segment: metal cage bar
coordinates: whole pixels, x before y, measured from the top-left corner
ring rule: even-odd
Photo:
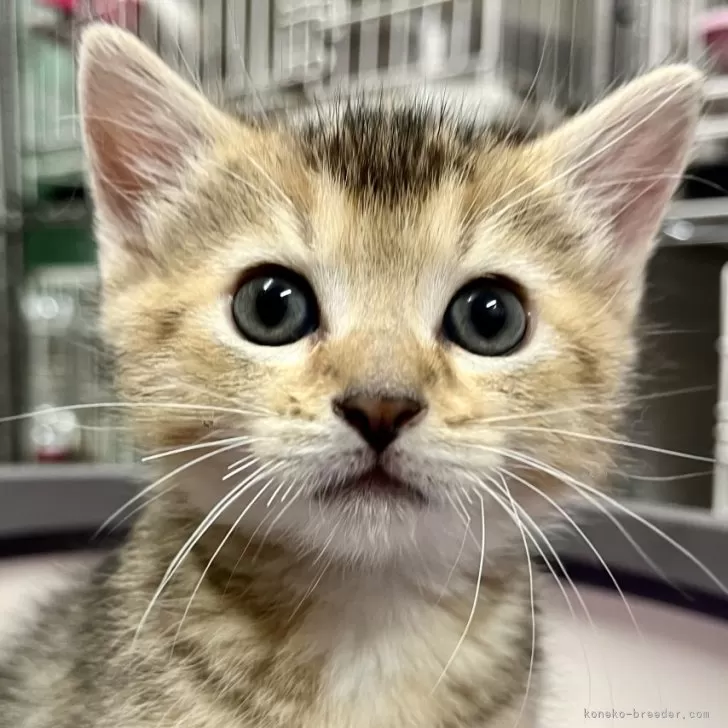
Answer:
[[[0,418],[8,417],[16,413],[18,408],[17,389],[14,385],[22,371],[19,326],[17,311],[17,290],[22,274],[21,260],[22,250],[22,159],[19,153],[21,124],[19,79],[20,75],[16,7],[8,2],[0,4]],[[17,454],[17,428],[8,423],[0,423],[0,461],[12,459]]]
[[[40,5],[45,0],[7,0],[0,4],[0,333],[0,417],[21,407],[14,393],[26,392],[28,407],[40,404],[42,390],[16,383],[25,350],[17,330],[22,319],[17,310],[23,295],[75,296],[77,311],[89,305],[67,278],[45,273],[22,289],[22,227],[78,214],[78,207],[46,205],[44,214],[28,211],[42,200],[43,185],[80,184],[82,162],[75,83],[75,48],[80,28],[95,18],[115,23],[134,32],[170,65],[214,96],[254,109],[304,103],[359,87],[376,89],[421,83],[450,84],[477,96],[490,84],[500,82],[571,111],[602,95],[612,85],[666,59],[702,61],[707,54],[695,20],[715,4],[715,0],[164,0],[168,13],[146,0],[82,0],[74,16],[62,16]],[[87,376],[91,386],[104,376],[95,362],[69,350],[69,366]],[[28,324],[29,357],[47,350],[51,338]],[[0,460],[8,458],[18,448],[0,431]],[[87,447],[99,457],[117,459],[127,457],[98,444]],[[718,79],[710,86],[716,98],[728,98],[728,82]],[[728,124],[713,122],[713,136],[728,139]]]
[[[614,81],[669,58],[701,55],[690,29],[691,15],[704,0],[444,0],[177,0],[178,15],[168,12],[162,17],[140,0],[120,0],[113,21],[135,32],[181,74],[195,77],[205,89],[243,103],[267,105],[300,100],[355,85],[381,86],[463,78],[476,85],[502,75],[542,97],[550,97],[569,107],[577,107],[602,94]],[[73,48],[79,27],[98,16],[99,0],[85,0],[85,10],[53,30],[43,25],[45,61],[35,71],[26,54],[25,65],[34,82],[23,89],[28,175],[33,176],[31,157],[78,148],[79,137],[73,80]],[[34,13],[26,9],[18,19],[21,24],[39,25]]]

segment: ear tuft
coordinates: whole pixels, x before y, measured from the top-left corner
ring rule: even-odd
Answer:
[[[610,249],[599,251],[598,257],[614,264],[623,274],[628,269],[640,273],[650,254],[662,219],[688,162],[701,109],[704,77],[697,69],[688,65],[674,65],[657,69],[633,81],[569,122],[536,145],[538,153],[551,160],[552,172],[557,179],[566,181],[576,200],[576,214],[590,215],[607,234]]]

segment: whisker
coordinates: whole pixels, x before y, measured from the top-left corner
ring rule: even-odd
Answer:
[[[180,378],[177,378],[172,381],[164,385],[160,385],[157,389],[158,392],[167,391],[171,391],[177,394],[182,390],[207,397],[209,397],[238,406],[246,406],[246,410],[250,406],[236,398],[217,392],[210,388],[197,385]],[[250,414],[258,414],[262,415],[271,414],[271,411],[256,402],[255,408],[250,410]]]
[[[525,553],[529,577],[529,588],[532,631],[531,653],[526,688],[520,711],[514,724],[514,728],[518,727],[526,707],[532,683],[534,663],[536,650],[536,622],[533,568],[524,526],[516,509],[514,498],[507,485],[505,479],[503,479],[503,485],[511,506],[513,518],[519,530],[523,544]]]
[[[253,557],[253,560],[257,560],[268,538],[276,525],[289,509],[291,507],[296,503],[300,495],[301,491],[299,491],[286,503],[284,498],[281,498],[281,504],[285,503],[277,515],[269,525],[268,528],[264,534]],[[295,481],[293,481],[286,492],[287,494],[293,488]]]
[[[113,534],[126,523],[130,521],[150,504],[162,498],[176,489],[180,485],[177,483],[173,483],[145,499],[145,501],[130,510],[121,518],[108,527],[108,533]],[[96,538],[103,527],[100,527],[93,538]],[[128,502],[122,507],[126,510],[131,503]]]
[[[182,465],[167,473],[146,487],[129,499],[126,503],[111,514],[101,525],[95,535],[95,539],[101,533],[123,513],[132,505],[143,499],[152,491],[160,485],[190,468],[200,463],[210,459],[223,453],[238,447],[238,443],[234,442],[216,450],[204,454]]]
[[[308,599],[313,593],[323,579],[334,560],[334,555],[332,554],[316,578],[307,589],[302,597],[296,605],[287,619],[287,623],[290,624]],[[318,563],[325,553],[328,547],[332,541],[339,527],[340,522],[335,524],[330,535],[322,548],[313,565],[314,566]]]
[[[177,641],[185,619],[188,614],[192,604],[202,584],[214,561],[229,540],[232,535],[237,529],[244,518],[256,503],[258,499],[262,497],[273,482],[273,478],[270,478],[262,488],[255,495],[241,513],[235,520],[213,553],[200,575],[188,601],[185,609],[177,629],[172,645],[172,651]],[[260,476],[259,480],[266,476],[264,474]],[[256,481],[251,481],[252,485]]]
[[[668,476],[649,476],[632,473],[624,473],[620,471],[614,471],[621,475],[625,475],[631,480],[643,482],[660,483],[674,482],[701,477],[709,476],[713,474],[713,470],[706,470]]]
[[[275,490],[266,504],[269,509],[275,500],[279,493],[287,484],[287,483],[284,479]]]
[[[316,566],[321,560],[326,551],[332,543],[339,526],[339,522],[337,522],[330,534],[324,543],[319,553],[314,560],[312,566]]]
[[[149,455],[142,458],[141,462],[150,462],[180,454],[187,452],[213,447],[230,443],[247,444],[256,440],[245,436],[236,436],[219,440],[197,443]]]
[[[45,407],[39,410],[12,415],[0,418],[0,424],[10,423],[36,417],[40,414],[50,414],[71,411],[79,411],[100,408],[120,409],[137,408],[146,408],[196,411],[201,412],[215,412],[233,414],[245,416],[259,413],[240,409],[226,408],[209,405],[197,405],[181,403],[139,402],[103,402],[99,403],[85,403],[53,407]]]
[[[459,517],[462,522],[466,528],[469,527],[470,519],[464,506],[461,501],[459,505],[458,505],[455,500],[451,493],[445,493],[445,497],[449,502],[455,512]]]
[[[570,414],[576,412],[596,410],[601,411],[619,410],[623,408],[624,403],[612,403],[608,404],[598,403],[588,403],[588,404],[529,412],[521,414],[508,415],[491,417],[484,420],[484,424],[491,424],[516,420],[524,420],[560,414]],[[629,402],[644,402],[676,396],[709,392],[715,390],[715,385],[703,385],[688,388],[684,388],[632,397]]]
[[[693,553],[658,527],[623,504],[618,500],[603,492],[599,489],[577,480],[566,473],[556,470],[561,478],[565,478],[577,489],[586,491],[597,498],[601,499],[608,505],[624,513],[661,538],[691,562],[728,597],[728,587]],[[515,451],[502,450],[500,454],[515,460],[522,458],[521,462],[532,467],[536,467],[533,463],[539,461],[526,462],[531,458],[520,453],[515,457],[508,452],[514,453]],[[619,529],[637,549],[637,553],[644,552],[636,543],[633,538],[620,523]],[[480,445],[479,449],[487,449],[493,452],[494,448],[486,448]],[[647,555],[647,564],[654,563]],[[663,573],[661,569],[657,568],[658,573]],[[669,579],[665,576],[667,583],[671,583]],[[678,591],[682,591],[679,587],[675,586]]]
[[[174,576],[180,565],[197,543],[212,526],[220,515],[255,484],[254,479],[269,468],[263,477],[281,469],[284,465],[283,463],[275,463],[271,465],[266,463],[236,486],[214,506],[176,554],[169,566],[161,582],[144,612],[137,628],[134,639],[136,641],[155,604],[168,584]]]
[[[624,593],[616,578],[599,551],[574,520],[558,503],[531,483],[502,467],[501,471],[511,478],[521,483],[545,500],[570,523],[572,527],[595,556],[613,584],[623,603],[630,619],[642,644],[646,645],[646,640]],[[658,683],[657,687],[658,693],[662,692]]]
[[[261,528],[265,525],[266,520],[271,514],[270,507],[275,497],[275,493],[268,501],[266,507],[270,510],[261,520],[251,535],[231,571],[225,590],[226,593],[231,581],[236,571]],[[261,540],[260,544],[253,557],[252,561],[256,561],[264,545],[267,537],[272,529],[288,508],[297,500],[294,498],[280,510],[269,525],[268,529]],[[287,481],[283,480],[276,490],[276,493],[280,491],[281,487],[285,485]]]
[[[248,454],[244,457],[236,461],[232,464],[228,465],[228,469],[232,468],[237,466],[234,473],[231,475],[236,475],[242,472],[248,468],[257,461],[256,456]],[[223,476],[222,481],[226,480],[231,474],[227,474],[229,475]]]
[[[485,559],[485,507],[482,495],[478,494],[480,505],[480,515],[481,539],[480,558],[474,598],[468,618],[462,634],[458,641],[452,654],[445,665],[443,671],[433,687],[431,692],[435,692],[438,687],[441,683],[455,659],[466,637],[474,618],[479,599]]]
[[[295,479],[281,497],[281,503],[285,502],[290,494],[296,483]]]
[[[582,483],[577,486],[602,499],[610,506],[624,513],[637,522],[657,535],[674,548],[697,567],[707,577],[726,595],[728,595],[728,587],[706,566],[692,552],[666,533],[661,529],[620,502],[597,489]]]
[[[714,458],[676,451],[649,445],[624,440],[553,428],[525,426],[510,426],[498,428],[500,431],[504,430],[522,432],[543,433],[557,435],[579,439],[632,448],[652,453],[668,455],[674,457],[701,462],[711,463],[715,462]]]
[[[523,464],[529,464],[535,469],[554,476],[561,482],[577,490],[581,497],[589,502],[606,516],[619,531],[628,543],[633,547],[635,551],[658,576],[683,595],[687,596],[684,591],[674,584],[664,571],[644,550],[621,523],[603,506],[590,495],[582,493],[577,489],[584,484],[564,472],[543,462],[519,452],[503,449],[503,454]]]
[[[222,478],[223,482],[237,475],[247,469],[250,465],[249,460],[250,456],[246,456],[228,466],[229,472],[225,474]]]
[[[561,505],[547,494],[539,489],[531,483],[508,470],[504,468],[500,468],[502,472],[512,479],[519,482],[548,502],[571,526],[595,556],[609,578],[623,602],[626,610],[640,639],[644,641],[644,636],[638,624],[633,612],[623,591],[610,568],[599,551],[588,537],[583,530]]]
[[[513,504],[530,525],[533,534],[526,527],[526,532],[545,565],[553,577],[566,603],[573,620],[578,621],[577,614],[562,582],[551,563],[552,558],[572,590],[587,620],[592,634],[596,635],[598,631],[582,595],[565,566],[557,551],[544,531],[536,522],[526,509],[513,498]],[[587,672],[588,684],[588,694],[591,698],[592,690],[592,677],[590,660],[583,640],[581,640],[581,647]],[[536,536],[539,536],[551,554],[551,558],[547,557]],[[611,679],[608,674],[610,696],[614,695]],[[503,488],[507,487],[502,473],[498,470],[498,475],[503,483]],[[494,478],[487,476],[490,481],[502,492]]]
[[[442,600],[445,596],[447,592],[453,576],[460,562],[469,533],[470,529],[470,519],[464,522],[463,537],[456,558],[449,571],[445,581],[440,591],[440,593],[435,603],[435,606],[439,605]]]

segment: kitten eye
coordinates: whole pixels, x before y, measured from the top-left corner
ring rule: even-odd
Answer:
[[[448,306],[443,323],[444,334],[452,342],[472,353],[482,356],[503,356],[513,352],[522,342],[526,333],[528,321],[528,315],[522,301],[513,286],[502,280],[494,278],[484,278],[473,281],[462,288],[454,297]]]
[[[232,316],[242,335],[250,341],[261,346],[282,346],[296,342],[315,331],[319,325],[319,311],[314,293],[306,280],[291,270],[275,266],[260,270],[252,277],[245,280],[234,295],[232,301]]]

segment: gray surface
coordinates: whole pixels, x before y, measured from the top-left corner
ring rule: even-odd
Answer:
[[[613,507],[608,510],[649,558],[644,557],[609,518],[593,510],[583,511],[576,518],[593,548],[588,545],[583,537],[573,532],[563,534],[557,546],[560,555],[599,569],[603,568],[594,551],[598,551],[611,569],[625,571],[650,579],[667,580],[674,585],[697,590],[724,598],[728,597],[728,519],[719,519],[705,509],[682,506],[657,505],[639,501],[622,500],[619,505],[651,524],[653,528],[644,525],[621,509]],[[725,588],[721,587],[694,562],[700,561]],[[667,540],[668,538],[693,555],[694,561]]]
[[[719,361],[715,344],[720,335],[720,273],[728,258],[728,250],[718,246],[660,248],[650,264],[641,321],[637,330],[641,351],[632,401],[627,410],[622,436],[636,445],[619,448],[620,485],[627,495],[651,502],[661,502],[708,508],[712,504],[713,474],[709,460],[714,454],[715,407],[718,395]],[[707,458],[703,463],[679,456],[679,452]],[[678,453],[673,456],[650,448]]]
[[[22,464],[0,466],[0,537],[8,538],[79,531],[94,531],[135,493],[142,476],[127,467],[99,465],[67,465],[59,466]]]
[[[661,246],[683,246],[724,245],[728,244],[728,198],[724,197],[689,200],[675,200],[669,210],[663,225],[663,235],[661,241]]]
[[[22,366],[19,323],[17,307],[17,290],[23,276],[21,193],[22,189],[21,120],[18,32],[17,2],[0,0],[0,418],[17,412],[17,378]],[[7,425],[0,426],[0,461],[10,460],[17,456],[16,428]]]
[[[0,537],[17,537],[79,531],[94,531],[134,494],[142,481],[141,472],[113,466],[66,465],[62,466],[23,465],[0,467]],[[632,501],[622,501],[623,506],[644,518],[680,544],[715,573],[718,580],[728,586],[728,520],[719,520],[702,509],[653,505]],[[640,546],[673,583],[721,596],[721,589],[692,562],[664,539],[620,510],[612,508],[611,512]],[[585,535],[611,568],[625,570],[652,578],[661,577],[606,517],[593,511],[584,511],[576,515]],[[563,531],[555,542],[560,555],[599,567],[599,561],[580,536]]]

